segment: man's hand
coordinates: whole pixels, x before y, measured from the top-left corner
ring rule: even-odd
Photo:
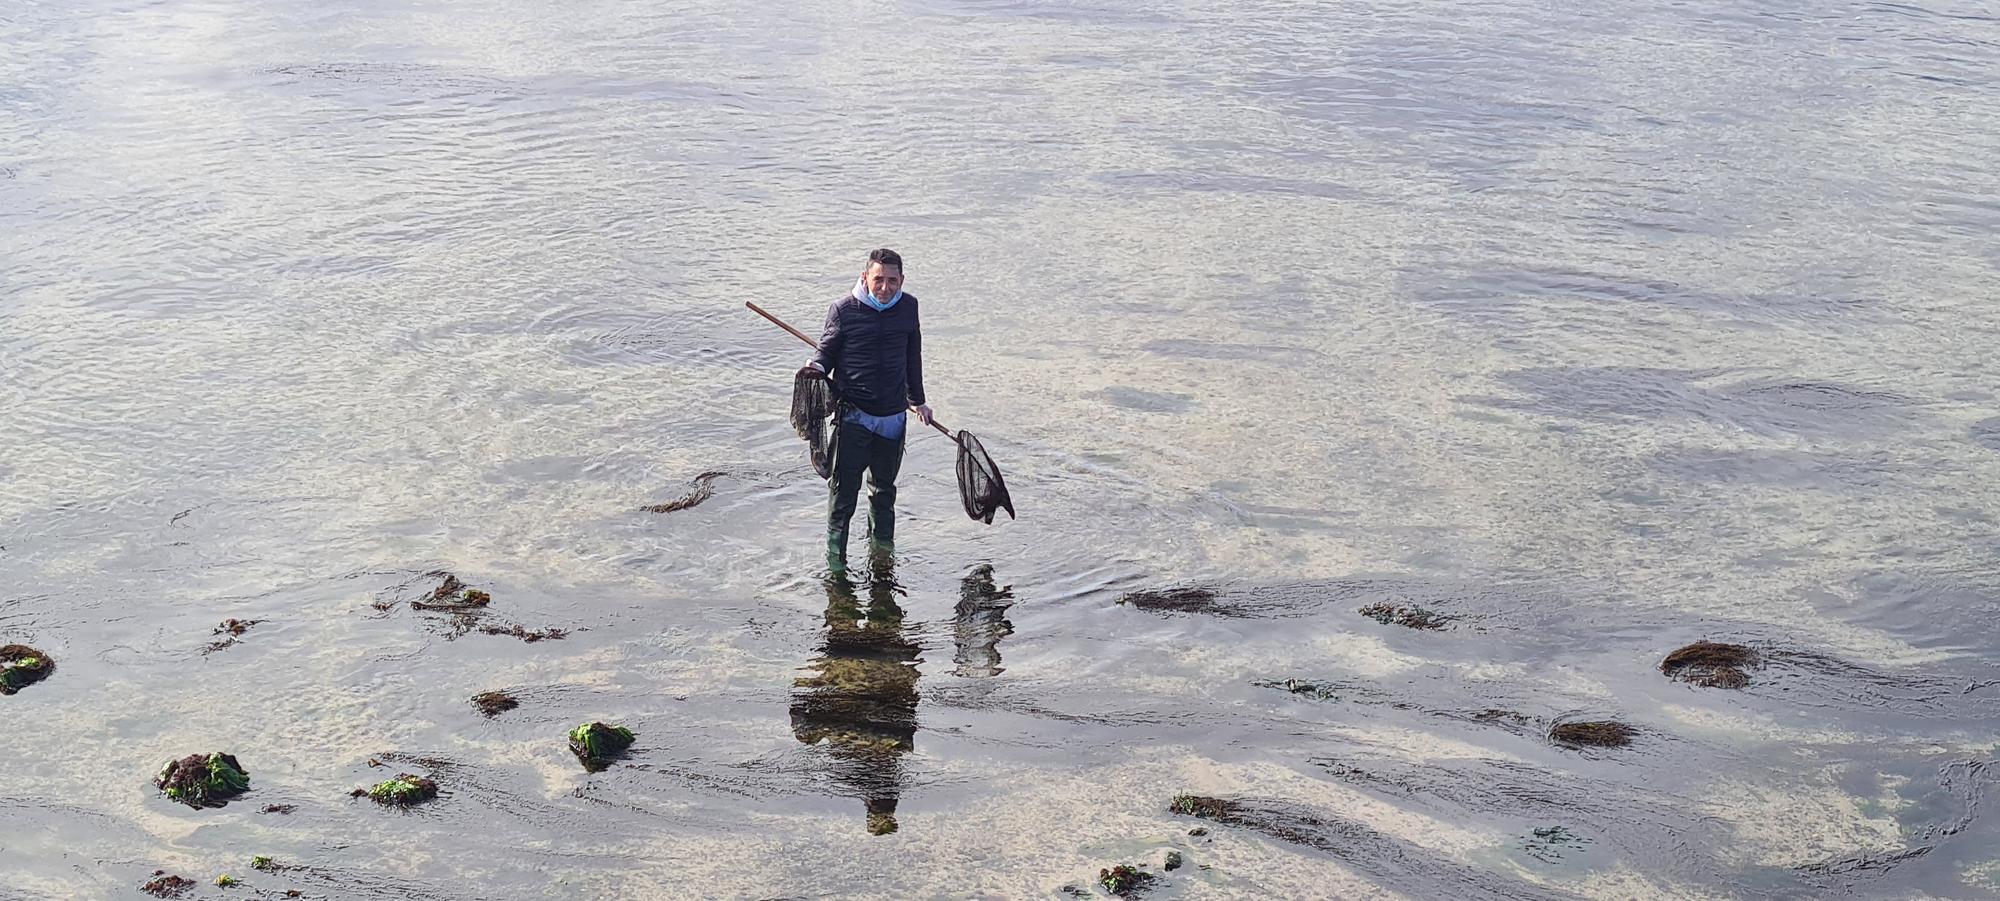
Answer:
[[[927,405],[919,405],[913,408],[919,419],[924,425],[928,426],[933,424],[933,413],[931,408]]]
[[[827,374],[815,366],[808,364],[800,369],[796,375],[796,378],[805,379],[825,379]]]

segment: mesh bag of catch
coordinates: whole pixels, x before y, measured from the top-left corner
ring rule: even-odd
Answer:
[[[806,441],[813,467],[822,479],[831,477],[831,443],[834,432],[832,419],[837,409],[830,380],[823,377],[811,377],[802,373],[795,377],[790,416],[791,425],[800,437]]]

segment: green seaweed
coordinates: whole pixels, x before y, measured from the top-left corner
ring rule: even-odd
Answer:
[[[234,756],[224,753],[214,753],[209,755],[195,754],[168,762],[153,781],[167,797],[196,808],[223,806],[229,798],[248,790],[251,779]]]
[[[596,722],[578,725],[568,735],[569,747],[587,769],[594,771],[603,767],[604,762],[627,749],[634,743],[635,735],[625,727]]]
[[[267,855],[255,855],[252,859],[251,864],[252,868],[261,871],[269,871],[277,869],[273,858]]]
[[[217,877],[214,884],[220,887],[232,887],[241,884],[241,881],[230,875],[225,873]]]
[[[1129,897],[1143,890],[1153,879],[1152,874],[1143,872],[1129,865],[1121,865],[1106,869],[1101,869],[1098,882],[1110,894],[1121,897]]]
[[[46,678],[53,671],[54,661],[47,655],[31,647],[16,644],[0,647],[0,695],[10,695],[27,686]]]
[[[379,783],[366,790],[366,794],[373,800],[381,804],[406,807],[433,799],[438,795],[438,788],[434,780],[402,772],[393,778]]]
[[[1213,819],[1219,818],[1227,814],[1231,806],[1229,802],[1215,798],[1184,794],[1174,797],[1170,804],[1170,811],[1177,814],[1195,816]]]

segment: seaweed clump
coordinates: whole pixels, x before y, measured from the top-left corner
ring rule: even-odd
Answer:
[[[1277,689],[1316,700],[1336,700],[1348,693],[1346,687],[1333,682],[1288,678],[1283,680],[1263,680],[1253,681],[1253,685],[1263,688]]]
[[[1111,868],[1100,870],[1098,882],[1110,894],[1120,897],[1131,897],[1143,891],[1154,879],[1153,875],[1130,866],[1121,864]]]
[[[1545,863],[1553,863],[1566,857],[1565,852],[1580,852],[1586,850],[1586,846],[1592,844],[1592,839],[1579,835],[1560,825],[1533,828],[1531,836],[1522,841],[1521,848],[1531,856]]]
[[[47,655],[26,645],[13,644],[0,647],[0,695],[11,695],[20,689],[48,677],[54,671],[54,660]]]
[[[691,508],[709,499],[714,493],[714,481],[724,473],[710,471],[699,474],[693,480],[693,490],[683,497],[667,502],[645,506],[640,509],[644,512],[655,513],[668,513]]]
[[[1558,722],[1549,732],[1549,739],[1558,744],[1573,747],[1624,747],[1630,745],[1637,732],[1632,726],[1613,721]]]
[[[391,779],[379,783],[367,789],[356,789],[353,794],[357,796],[364,794],[380,804],[402,807],[407,807],[437,798],[438,785],[431,779],[403,772]]]
[[[1186,815],[1222,822],[1230,815],[1234,805],[1227,800],[1210,797],[1183,794],[1175,797],[1170,804],[1170,811],[1177,814]]]
[[[1286,809],[1263,802],[1249,802],[1194,795],[1178,795],[1172,801],[1168,809],[1173,813],[1196,817],[1224,825],[1245,828],[1287,841],[1328,851],[1335,851],[1340,847],[1327,836],[1343,831],[1339,826],[1306,812]]]
[[[1420,630],[1441,630],[1455,618],[1415,605],[1405,606],[1379,602],[1359,609],[1359,613],[1385,625],[1397,625]]]
[[[557,628],[550,628],[539,630],[529,630],[517,623],[507,627],[492,625],[481,626],[479,630],[483,634],[515,637],[525,642],[532,643],[544,640],[560,640],[567,636],[568,630]]]
[[[249,628],[262,622],[262,620],[243,620],[231,618],[219,624],[211,634],[223,637],[212,642],[205,648],[204,653],[213,653],[227,648],[237,643],[239,639]]]
[[[503,712],[517,708],[519,704],[518,700],[511,695],[504,691],[486,691],[472,697],[472,703],[479,711],[483,715],[490,718]]]
[[[431,574],[444,576],[442,583],[433,590],[425,600],[411,602],[411,608],[419,610],[434,610],[463,613],[485,608],[491,601],[491,595],[484,591],[470,588],[450,572],[439,572]]]
[[[1147,611],[1177,613],[1227,613],[1227,608],[1219,608],[1216,604],[1217,594],[1212,590],[1195,587],[1184,587],[1155,591],[1135,591],[1123,595],[1116,603]]]
[[[1700,641],[1674,651],[1665,657],[1660,665],[1661,672],[1669,677],[1700,686],[1736,689],[1744,687],[1750,681],[1746,669],[1761,665],[1761,656],[1754,650],[1745,646],[1706,641]]]
[[[141,886],[139,891],[161,898],[177,898],[196,885],[195,881],[175,874],[168,874],[161,870],[155,870],[152,879]]]
[[[214,753],[209,755],[195,754],[167,763],[153,782],[166,796],[194,808],[225,806],[228,799],[247,791],[250,777],[233,755]]]
[[[576,726],[568,735],[569,748],[589,772],[598,772],[607,767],[609,760],[629,748],[635,740],[634,734],[628,728],[597,722],[593,722]]]

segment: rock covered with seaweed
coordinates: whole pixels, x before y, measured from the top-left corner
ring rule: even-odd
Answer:
[[[23,688],[47,678],[54,670],[54,660],[46,654],[26,645],[11,644],[0,648],[0,695],[11,695]]]
[[[635,739],[634,733],[625,727],[598,722],[590,722],[575,727],[568,735],[568,744],[570,749],[588,771],[596,772],[606,768],[610,760],[621,754],[631,746]]]
[[[224,806],[232,798],[248,790],[250,777],[233,755],[222,753],[194,754],[168,762],[154,779],[154,784],[169,798],[196,808]]]
[[[432,779],[407,773],[403,773],[365,789],[356,789],[352,794],[356,796],[365,795],[374,801],[385,806],[408,807],[434,799],[438,796],[439,790],[437,785]]]

